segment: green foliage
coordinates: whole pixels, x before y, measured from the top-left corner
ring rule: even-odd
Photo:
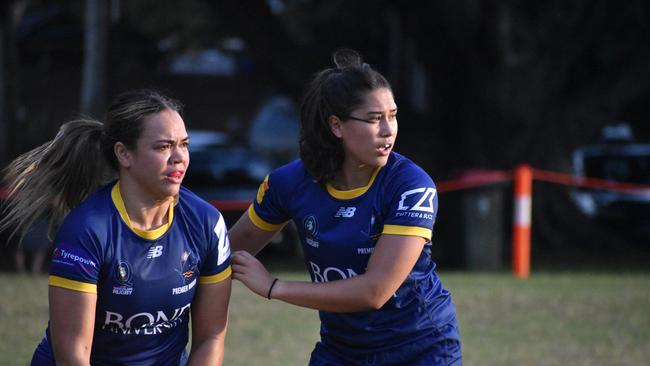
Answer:
[[[139,1],[123,1],[123,14],[125,21],[129,26],[147,36],[157,39],[165,37],[174,36],[180,44],[187,45],[207,39],[213,39],[216,27],[217,18],[214,10],[206,1],[190,0],[179,1],[169,0],[143,0]]]

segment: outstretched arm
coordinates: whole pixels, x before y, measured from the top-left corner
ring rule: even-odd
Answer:
[[[271,291],[271,298],[278,299],[285,302],[304,307],[333,312],[347,312],[371,310],[380,308],[386,303],[404,281],[416,263],[426,242],[424,238],[412,236],[384,234],[380,238],[371,256],[365,273],[346,279],[322,283],[316,283],[278,280]],[[233,252],[233,278],[241,281],[254,292],[261,296],[267,296],[274,279],[259,261],[246,251]]]

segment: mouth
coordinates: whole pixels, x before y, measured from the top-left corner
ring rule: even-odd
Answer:
[[[175,183],[180,183],[182,180],[184,175],[182,171],[175,171],[166,175],[166,178],[170,181],[174,182]]]
[[[377,149],[378,149],[380,153],[384,154],[389,153],[393,145],[388,143],[380,145]]]

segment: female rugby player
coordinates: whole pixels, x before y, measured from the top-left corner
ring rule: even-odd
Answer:
[[[363,62],[355,51],[341,50],[334,54],[335,67],[318,72],[309,86],[301,108],[300,159],[275,170],[264,180],[252,205],[229,232],[233,250],[233,278],[241,281],[258,295],[299,306],[320,310],[321,338],[311,355],[310,365],[461,365],[460,339],[454,307],[450,294],[442,285],[431,257],[431,238],[438,205],[435,185],[429,176],[409,159],[393,151],[397,132],[397,108],[390,85],[382,75]],[[286,281],[274,278],[254,256],[288,220],[293,220],[299,231],[311,282]]]
[[[90,120],[78,120],[65,123],[53,140],[19,157],[9,166],[6,178],[9,182],[10,202],[0,226],[17,226],[22,233],[33,219],[52,211],[51,228],[56,232],[49,279],[49,297],[50,319],[44,338],[34,353],[31,365],[218,365],[222,362],[231,284],[230,250],[223,218],[216,209],[181,186],[189,164],[188,137],[178,103],[154,91],[138,90],[121,94],[109,108],[105,124]],[[192,324],[192,343],[189,359],[186,350],[190,312]]]

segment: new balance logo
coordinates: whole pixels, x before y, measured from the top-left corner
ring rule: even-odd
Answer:
[[[338,211],[335,215],[335,217],[344,217],[346,218],[353,217],[356,210],[356,207],[340,207]]]
[[[151,247],[148,251],[146,258],[149,259],[160,257],[162,255],[163,247],[164,246],[159,245],[157,246]]]

